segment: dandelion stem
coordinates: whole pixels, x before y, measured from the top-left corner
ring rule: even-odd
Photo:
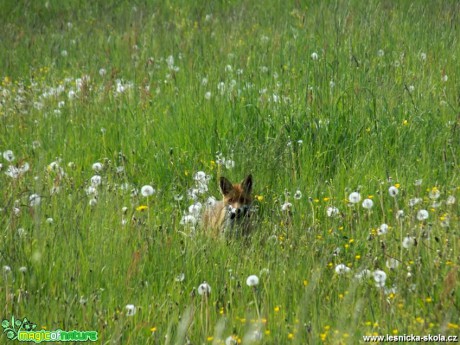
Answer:
[[[253,289],[254,302],[255,302],[256,309],[258,320],[259,321],[261,320],[259,308],[257,300],[256,291],[256,286],[254,286]]]

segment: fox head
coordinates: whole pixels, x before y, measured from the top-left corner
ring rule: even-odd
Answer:
[[[226,177],[221,177],[219,183],[220,188],[223,198],[224,205],[227,210],[228,214],[228,220],[233,224],[237,220],[242,219],[249,216],[249,209],[253,200],[251,195],[253,182],[252,175],[248,175],[241,183],[237,184],[232,184]]]

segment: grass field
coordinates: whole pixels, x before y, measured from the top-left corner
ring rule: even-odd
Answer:
[[[0,301],[3,332],[0,343],[10,344],[19,327],[11,329],[11,317],[33,321],[36,331],[97,331],[99,344],[363,344],[365,335],[460,335],[459,235],[460,151],[460,4],[456,1],[232,1],[201,2],[185,1],[4,1],[0,2],[0,261],[1,270]],[[236,182],[252,172],[258,223],[248,239],[217,239],[204,234],[199,222],[200,207],[212,196],[220,199],[217,181],[223,175]]]

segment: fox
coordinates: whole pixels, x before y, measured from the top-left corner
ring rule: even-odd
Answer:
[[[215,235],[233,236],[238,237],[241,235],[248,235],[251,227],[251,207],[253,200],[252,193],[253,179],[251,174],[250,174],[238,184],[233,184],[225,177],[220,177],[219,182],[219,186],[223,199],[207,206],[203,214],[203,223],[206,231],[210,231]]]

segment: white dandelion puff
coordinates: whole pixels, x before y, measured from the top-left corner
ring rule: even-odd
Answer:
[[[318,61],[318,54],[315,52],[314,51],[311,55],[312,60],[316,61],[317,59]]]
[[[199,202],[197,202],[189,206],[188,210],[189,214],[194,215],[192,216],[198,217],[200,215],[202,208],[202,204]]]
[[[446,201],[446,205],[451,205],[455,204],[456,200],[456,198],[452,195],[451,195],[447,197]]]
[[[373,277],[377,287],[383,287],[385,286],[385,282],[387,278],[387,276],[385,272],[381,270],[378,269],[373,272]]]
[[[338,274],[345,274],[351,271],[351,269],[344,264],[338,264],[335,268],[335,272]]]
[[[203,296],[204,295],[206,296],[210,294],[211,292],[211,287],[208,283],[204,281],[203,283],[199,285],[197,290],[199,295]]]
[[[236,163],[232,160],[228,159],[225,162],[225,166],[227,169],[231,169],[234,168],[235,164]]]
[[[362,207],[366,209],[370,209],[372,208],[374,204],[372,199],[371,199],[368,198],[363,200]]]
[[[92,186],[88,186],[85,191],[87,195],[97,195],[97,188],[96,190],[95,186],[91,185]]]
[[[102,179],[100,175],[95,175],[91,177],[90,182],[91,180],[91,185],[95,187],[100,185],[102,181]]]
[[[126,312],[126,316],[130,317],[135,315],[137,311],[137,308],[132,304],[127,304],[125,307]]]
[[[371,271],[367,269],[363,269],[361,272],[357,273],[354,277],[359,280],[364,280],[371,277],[372,276],[372,272]]]
[[[326,212],[328,217],[333,217],[339,215],[340,213],[339,209],[335,207],[328,207]]]
[[[225,341],[225,345],[237,345],[238,343],[237,339],[239,339],[235,336],[231,335],[232,336],[228,336]]]
[[[185,274],[182,272],[176,276],[175,279],[176,282],[183,282],[185,279]]]
[[[206,206],[209,207],[213,207],[216,203],[217,201],[215,197],[211,196],[212,197],[208,197],[208,199],[206,201]]]
[[[408,249],[412,247],[415,243],[415,239],[412,237],[408,236],[403,239],[402,244],[403,248]]]
[[[434,189],[433,187],[429,193],[429,197],[430,199],[435,200],[439,198],[441,193],[440,192],[435,186]]]
[[[413,207],[423,201],[422,200],[421,198],[411,198],[409,201],[409,206],[412,207]]]
[[[193,178],[194,178],[195,181],[201,182],[205,182],[206,180],[206,173],[202,171],[199,171],[195,173]]]
[[[259,278],[255,275],[251,275],[247,278],[246,283],[249,287],[257,286],[259,283]]]
[[[389,226],[388,225],[384,223],[385,224],[381,224],[379,228],[377,229],[377,233],[379,236],[382,235],[386,234],[388,232],[389,228]]]
[[[399,265],[399,261],[393,258],[390,258],[386,260],[386,267],[390,269],[396,269]]]
[[[10,162],[14,161],[15,157],[13,152],[12,150],[8,150],[3,152],[3,158],[9,162]]]
[[[41,201],[41,197],[37,194],[31,194],[29,198],[29,205],[32,207],[38,206],[39,205]]]
[[[292,207],[292,203],[288,202],[286,202],[281,206],[281,210],[284,212],[289,211]]]
[[[302,198],[302,192],[299,190],[297,190],[294,195],[294,199],[298,200]]]
[[[197,218],[192,215],[184,215],[181,220],[180,223],[182,225],[186,225],[194,227],[197,223]]]
[[[350,203],[354,204],[358,203],[361,199],[361,195],[357,192],[353,192],[349,195],[348,199]]]
[[[392,197],[396,197],[398,195],[399,191],[399,189],[395,186],[391,186],[388,191],[389,191],[390,196]]]
[[[418,211],[417,216],[416,216],[419,221],[423,221],[429,218],[429,214],[427,210],[423,209],[422,209]]]
[[[155,189],[151,186],[149,185],[145,185],[141,188],[141,192],[142,196],[147,197],[153,195],[155,193]]]
[[[97,162],[92,165],[92,169],[96,172],[100,172],[103,168],[103,167],[102,163],[98,162]]]

